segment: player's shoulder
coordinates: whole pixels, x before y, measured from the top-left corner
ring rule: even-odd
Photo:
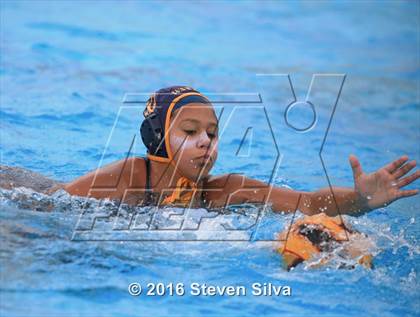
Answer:
[[[140,157],[130,157],[115,161],[93,172],[96,176],[94,177],[95,181],[95,185],[111,186],[111,184],[115,186],[126,184],[130,184],[130,186],[137,186],[144,183],[145,179],[145,167],[144,158]]]
[[[145,158],[143,157],[131,157],[122,159],[119,160],[114,162],[107,166],[110,168],[121,170],[131,171],[139,169],[144,169],[145,167]]]
[[[216,175],[212,175],[207,178],[206,187],[211,188],[240,188],[261,183],[262,182],[246,177],[245,175],[238,173],[227,173],[229,174]]]
[[[211,175],[207,178],[206,187],[211,188],[216,188],[237,187],[242,187],[247,182],[248,178],[242,174],[236,173],[229,173],[227,174],[215,175]]]
[[[146,181],[146,167],[145,158],[143,157],[131,157],[126,160],[126,162],[121,164],[125,164],[125,167],[123,169],[124,173],[130,180],[130,186],[133,187],[143,187]]]

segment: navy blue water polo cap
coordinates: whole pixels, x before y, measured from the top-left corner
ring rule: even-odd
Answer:
[[[145,119],[142,123],[140,130],[143,142],[148,150],[148,156],[150,159],[162,162],[173,162],[173,156],[170,147],[168,130],[169,130],[172,113],[176,110],[187,104],[194,103],[198,103],[211,104],[210,100],[193,88],[186,86],[173,86],[160,89],[151,95],[146,103],[146,107],[143,113]]]

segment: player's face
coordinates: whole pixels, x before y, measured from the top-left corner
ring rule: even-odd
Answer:
[[[218,136],[218,123],[212,105],[197,103],[192,103],[184,106],[174,112],[171,117],[170,138],[170,144],[173,155],[178,168],[184,176],[196,181],[203,177],[207,176],[209,172],[214,165],[217,158]]]

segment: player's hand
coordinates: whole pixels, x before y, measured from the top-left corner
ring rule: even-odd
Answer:
[[[376,209],[387,205],[398,199],[415,195],[418,193],[418,189],[410,190],[403,190],[402,188],[417,180],[420,176],[420,169],[410,175],[406,175],[417,165],[415,160],[408,162],[408,157],[404,155],[398,159],[379,169],[376,172],[369,174],[364,173],[360,163],[356,156],[350,155],[349,160],[353,171],[354,185],[356,191],[366,203],[369,209]]]

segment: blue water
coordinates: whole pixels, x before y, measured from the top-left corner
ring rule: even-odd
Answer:
[[[217,104],[224,132],[221,136],[219,157],[212,174],[235,172],[266,181],[272,176],[274,183],[300,190],[314,190],[328,185],[319,154],[344,73],[345,81],[322,153],[331,183],[341,186],[352,186],[352,175],[347,159],[351,152],[358,156],[365,170],[371,172],[403,154],[420,161],[419,54],[419,2],[414,2],[220,2],[65,2],[2,1],[0,18],[1,164],[24,167],[62,181],[69,181],[99,166],[124,158],[135,135],[133,155],[144,155],[145,149],[137,134],[144,104],[123,104],[125,94],[139,94],[134,97],[144,102],[144,95],[169,85],[186,84],[216,98],[250,103]],[[197,242],[71,241],[81,210],[69,197],[50,198],[16,190],[1,192],[1,277],[0,312],[2,316],[196,316],[200,315],[229,316],[283,315],[420,316],[419,269],[419,196],[408,198],[359,218],[347,217],[347,221],[370,235],[376,244],[375,269],[338,270],[331,266],[316,270],[301,266],[288,273],[280,267],[281,258],[269,242]],[[250,285],[255,282],[292,286],[292,296],[190,297],[131,297],[126,289],[131,282],[202,283],[218,285]],[[285,73],[290,75],[297,101],[304,101],[313,75],[317,73],[308,98],[315,105],[317,120],[311,131],[299,134],[284,123],[284,110],[294,99]],[[263,235],[271,238],[290,221],[290,216],[268,215],[261,229]],[[309,108],[297,107],[290,114],[290,119],[297,127],[307,126],[313,118]],[[39,208],[23,203],[29,196]],[[46,212],[46,202],[50,202],[54,210]]]

